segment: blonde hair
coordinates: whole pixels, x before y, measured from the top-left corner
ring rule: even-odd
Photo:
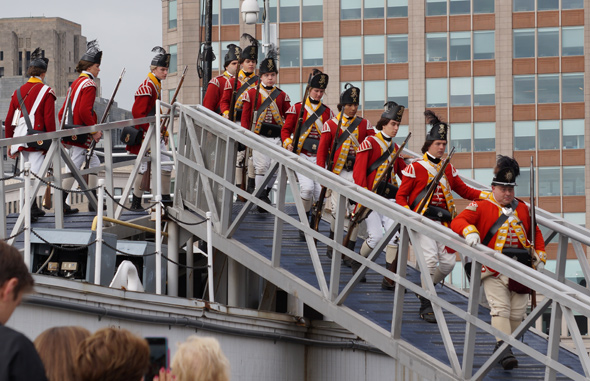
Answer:
[[[63,327],[53,327],[46,330],[39,335],[34,341],[35,347],[44,365],[47,378],[51,381],[75,381],[75,357],[78,346],[85,339],[90,336],[90,332],[85,328],[77,326],[65,326]]]
[[[172,369],[177,381],[230,381],[230,365],[228,360],[222,351],[218,341],[214,338],[210,337],[199,337],[194,335],[189,337],[186,341],[180,344],[172,362]]]

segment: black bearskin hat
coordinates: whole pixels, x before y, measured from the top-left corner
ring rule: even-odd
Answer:
[[[260,63],[259,69],[259,73],[260,75],[273,72],[278,74],[278,67],[276,57],[276,51],[273,49],[269,49],[265,59]]]
[[[360,102],[360,89],[354,86],[350,83],[346,83],[345,86],[345,90],[341,93],[340,98],[340,104],[344,106],[344,105],[349,104],[357,104],[357,106]]]
[[[40,47],[37,47],[31,54],[31,60],[29,66],[30,67],[36,67],[45,70],[47,70],[49,59],[44,57],[42,57],[43,53]]]
[[[81,60],[90,62],[101,65],[102,53],[102,52],[99,47],[97,40],[96,39],[87,43],[87,49],[86,53],[82,56]]]
[[[249,59],[254,61],[258,61],[258,46],[259,44],[257,40],[252,36],[249,34],[245,33],[240,37],[247,39],[250,43],[250,45],[244,48],[242,51],[241,55],[241,59]]]
[[[448,135],[449,125],[446,123],[441,121],[435,113],[430,110],[426,110],[424,113],[428,121],[428,123],[432,125],[432,127],[426,137],[426,141],[444,140],[448,140]]]
[[[328,84],[329,80],[329,76],[326,74],[317,69],[313,69],[312,75],[310,83],[310,88],[315,88],[325,90]]]
[[[224,68],[228,68],[226,67],[233,61],[239,60],[241,55],[242,51],[240,47],[234,44],[230,44],[228,45],[227,46],[228,50],[224,58]]]
[[[168,68],[169,67],[171,55],[166,53],[165,49],[159,46],[157,46],[152,49],[152,53],[153,52],[157,53],[154,57],[151,62],[151,65],[156,66]]]
[[[396,122],[401,123],[401,122],[405,108],[406,107],[402,105],[398,105],[395,101],[390,101],[384,104],[385,110],[384,112],[381,116],[381,118],[384,118],[396,121]]]
[[[519,164],[515,159],[508,156],[498,155],[496,167],[494,169],[494,177],[491,184],[493,185],[512,186],[516,186],[516,177],[519,176],[520,172]]]

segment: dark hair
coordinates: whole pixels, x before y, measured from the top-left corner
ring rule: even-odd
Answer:
[[[28,292],[32,290],[34,285],[34,281],[25,264],[22,256],[16,248],[0,240],[0,287],[4,286],[6,282],[15,277],[18,281],[14,289],[13,299],[16,300],[19,294],[23,292]]]
[[[247,57],[240,57],[240,59],[238,61],[240,65],[244,63],[246,59],[250,59]],[[258,62],[257,58],[256,60],[251,60],[254,61],[257,63],[258,63]]]
[[[77,65],[75,70],[77,71],[75,72],[81,73],[89,68],[95,64],[96,63],[84,60],[80,60]]]
[[[427,152],[434,141],[425,141],[423,146],[422,147],[421,151],[423,154]]]
[[[47,70],[34,66],[30,66],[27,71],[27,76],[32,77],[39,76],[42,74],[47,72]]]
[[[376,129],[380,131],[383,129],[383,126],[387,125],[392,119],[381,117],[375,126],[375,130]]]

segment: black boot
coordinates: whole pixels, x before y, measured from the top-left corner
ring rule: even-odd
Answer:
[[[344,256],[343,259],[343,263],[348,267],[352,267],[353,260],[349,257],[348,256]],[[350,240],[347,245],[347,248],[354,252],[355,250],[356,241]],[[367,279],[363,280],[366,281],[366,280]]]
[[[143,209],[142,204],[142,197],[135,196],[133,193],[132,198],[133,196],[132,201],[130,208],[132,210],[141,210]]]
[[[73,208],[65,202],[68,196],[68,193],[66,192],[62,192],[63,202],[63,207],[64,215],[69,215],[74,214],[79,212],[79,209],[77,208]]]
[[[387,290],[394,291],[396,286],[392,279],[390,279],[384,276],[382,282],[382,286],[381,284],[382,289]],[[386,263],[386,268],[391,271],[395,273],[396,273],[397,269],[397,258],[395,259],[393,263]]]
[[[305,233],[301,230],[299,230],[299,236],[301,240],[305,240]],[[306,214],[306,218],[307,216],[306,222],[309,223],[311,212],[312,211],[307,211]]]
[[[431,323],[435,323],[437,322],[434,313],[431,302],[428,299],[421,296],[418,296],[419,299],[421,303],[421,306],[419,312],[421,318],[427,322]]]
[[[507,350],[501,359],[499,360],[499,364],[501,364],[504,370],[510,370],[518,367],[518,361],[513,354],[513,353],[510,347],[509,346]],[[497,342],[493,352],[495,352],[503,343],[502,339],[501,340]]]
[[[88,208],[90,212],[96,212],[96,210],[89,201],[88,204]],[[98,203],[98,201],[97,191],[93,190],[91,191]],[[106,210],[106,206],[103,202],[103,210]]]
[[[247,186],[247,187],[246,191],[249,193],[253,193],[256,187],[255,180],[256,179],[248,177]]]
[[[354,276],[359,270],[361,266],[361,265],[359,262],[355,261],[351,261],[351,265],[352,275]],[[361,283],[365,283],[366,281],[366,277],[367,276],[363,275],[360,280]]]
[[[326,250],[326,254],[329,259],[332,259],[333,253],[333,249],[331,246],[327,246]],[[330,231],[329,236],[329,237],[332,241],[334,238],[334,232],[332,231]]]
[[[45,211],[44,211],[38,207],[36,197],[35,199],[31,205],[31,216],[38,217],[42,217],[46,215]]]
[[[270,200],[269,196],[271,189],[272,188],[266,188],[259,197],[259,199],[267,203],[267,204],[271,204],[271,200]],[[259,206],[258,205],[257,209],[259,213],[268,213],[265,209]]]

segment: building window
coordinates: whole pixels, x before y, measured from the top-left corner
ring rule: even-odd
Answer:
[[[559,103],[559,74],[546,74],[544,75],[538,75],[537,96],[537,103]]]
[[[457,152],[472,152],[471,146],[472,130],[470,123],[453,123],[452,128],[450,139],[450,146],[455,147]]]
[[[518,186],[514,187],[515,191],[515,197],[530,197],[530,165],[526,166],[520,166],[520,175],[517,180],[518,182]]]
[[[4,76],[4,67],[0,67],[0,78]]]
[[[177,45],[175,44],[173,45],[169,45],[170,62],[169,63],[169,73],[176,73],[177,71],[178,62],[177,57]]]
[[[560,133],[559,128],[559,120],[551,120],[549,121],[538,121],[538,144],[539,150],[558,150],[560,145],[559,142]]]
[[[562,102],[584,102],[584,73],[563,73],[562,76]]]
[[[566,27],[562,28],[562,56],[580,56],[584,55],[584,32],[583,27]]]
[[[177,89],[169,89],[168,94],[168,99],[171,104],[173,99],[174,98],[174,94],[176,90]]]
[[[535,75],[519,75],[514,77],[513,82],[513,100],[514,104],[535,104]]]
[[[218,26],[219,24],[219,1],[214,0],[212,6],[212,25],[214,26]],[[201,25],[204,25],[204,14],[201,19]]]
[[[280,22],[299,22],[300,6],[300,0],[280,0]]]
[[[450,61],[467,60],[471,60],[471,36],[470,32],[450,32]]]
[[[470,14],[470,0],[450,0],[450,13],[451,15],[464,14]]]
[[[429,62],[447,61],[447,33],[426,33],[426,60]]]
[[[537,57],[552,57],[559,56],[559,28],[538,28],[537,45]]]
[[[486,106],[495,105],[495,77],[491,76],[487,77],[474,77],[474,106]]]
[[[341,37],[341,65],[360,65],[362,61],[362,43],[361,36],[353,36],[351,37]]]
[[[400,125],[397,133],[393,140],[396,144],[401,145],[405,139],[408,135],[409,131],[409,126],[407,125]],[[400,180],[398,176],[398,185],[401,181],[401,178]]]
[[[364,103],[363,108],[367,110],[372,109],[372,110],[379,109],[383,109],[384,105],[385,83],[384,81],[364,81]]]
[[[278,22],[277,21],[277,0],[268,0],[269,11],[267,16],[269,20],[269,22],[274,23]],[[263,18],[264,12],[264,0],[258,0],[259,6],[259,17],[258,22],[262,24],[264,22]]]
[[[585,146],[584,141],[584,119],[568,119],[563,121],[563,132],[562,141],[564,149],[584,149]]]
[[[401,105],[407,106],[409,97],[408,86],[408,80],[389,80],[387,83],[387,101],[393,101]]]
[[[281,51],[280,60],[280,67],[300,67],[300,39],[281,39],[280,42],[280,53]]]
[[[559,6],[559,0],[537,0],[537,11],[553,10],[557,10]],[[566,2],[570,0],[565,0]]]
[[[303,47],[302,51],[303,59],[303,66],[323,66],[323,38],[309,38],[302,40]]]
[[[0,51],[0,60],[1,62],[4,58],[3,57],[3,51]]]
[[[475,14],[490,13],[494,13],[495,11],[494,0],[473,0],[473,13]]]
[[[219,66],[220,58],[219,60],[220,43],[218,42],[211,42],[212,50],[213,53],[215,57],[213,61],[212,62],[212,70],[219,70],[220,64]]]
[[[172,29],[177,27],[177,1],[175,0],[170,0],[168,3],[168,29]]]
[[[563,196],[581,196],[585,195],[585,171],[583,166],[563,166]]]
[[[341,0],[341,20],[361,19],[361,1],[355,0]]]
[[[495,31],[478,31],[473,33],[473,60],[486,59],[495,59]]]
[[[467,107],[471,106],[471,77],[451,77],[450,80],[450,107]]]
[[[522,121],[520,122],[514,122],[514,150],[517,151],[535,150],[535,143],[536,139],[535,128],[535,121]]]
[[[317,21],[323,21],[323,0],[303,0],[302,5],[302,21],[306,22]]]
[[[426,98],[427,107],[446,107],[448,102],[447,79],[445,78],[432,78],[426,80],[426,88],[427,94]]]
[[[537,171],[538,177],[538,196],[560,196],[561,192],[560,187],[560,167],[539,167]]]
[[[561,8],[562,6],[562,10],[569,9],[583,9],[583,4],[584,4],[583,0],[563,0],[562,3]]]
[[[239,23],[240,12],[239,9],[239,0],[221,0],[221,25],[238,25]]]
[[[301,99],[302,96],[301,91],[301,84],[297,83],[298,84],[281,84],[280,87],[289,97],[292,101],[296,100]]]
[[[385,56],[384,52],[385,42],[385,36],[381,35],[375,36],[364,36],[364,64],[383,64]]]
[[[447,0],[426,0],[426,16],[431,16],[446,15],[447,13]]]
[[[586,223],[586,213],[582,212],[573,212],[571,213],[563,213],[563,218],[569,222],[572,223],[580,225],[581,227],[585,227]]]
[[[408,63],[408,34],[401,34],[399,35],[387,35],[387,63]]]
[[[383,18],[385,12],[384,9],[384,0],[364,0],[364,18],[366,19]]]
[[[495,151],[495,122],[490,122],[488,123],[474,123],[474,152],[490,152]]]
[[[516,12],[525,12],[534,11],[535,9],[535,0],[513,0],[513,11]]]
[[[513,58],[527,58],[535,56],[535,33],[534,29],[521,29],[517,30],[513,30]]]
[[[387,18],[402,17],[408,17],[408,0],[387,0]]]

